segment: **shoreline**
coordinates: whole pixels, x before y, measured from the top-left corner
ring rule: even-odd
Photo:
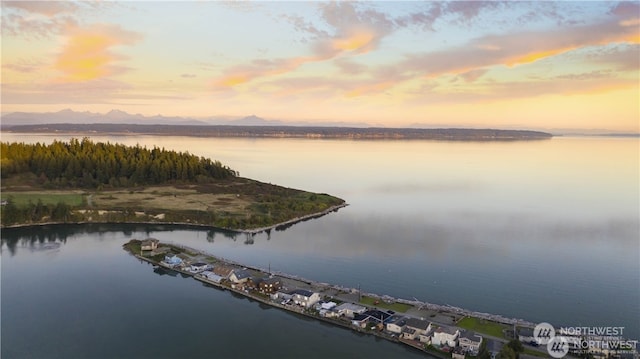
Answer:
[[[51,225],[80,225],[103,224],[113,225],[122,224],[147,225],[156,225],[179,226],[192,227],[232,232],[239,234],[247,234],[254,235],[263,232],[265,232],[285,226],[289,226],[311,219],[318,218],[348,206],[349,204],[345,202],[344,203],[330,207],[320,212],[313,213],[274,224],[270,226],[254,228],[255,229],[236,229],[213,226],[214,225],[201,224],[186,222],[138,221],[114,222],[85,221],[81,222],[52,222],[30,223],[16,224],[7,226],[1,225],[0,229],[39,227]]]

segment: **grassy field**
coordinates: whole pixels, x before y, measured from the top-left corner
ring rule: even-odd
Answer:
[[[133,208],[157,210],[165,210],[180,211],[185,210],[208,211],[224,211],[238,215],[246,215],[246,208],[252,203],[247,197],[236,194],[202,193],[197,191],[196,188],[189,188],[163,187],[159,186],[135,190],[123,190],[107,191],[100,193],[96,193],[91,199],[92,205],[98,208]]]
[[[263,183],[244,178],[236,178],[209,183],[177,184],[142,187],[93,190],[70,189],[66,190],[46,190],[14,178],[2,182],[2,199],[12,198],[17,207],[26,208],[29,202],[35,204],[40,200],[45,204],[55,204],[62,202],[68,204],[72,211],[68,221],[73,222],[150,222],[191,223],[231,229],[250,229],[267,227],[305,216],[319,213],[333,206],[345,203],[340,199],[324,194],[314,193]],[[30,219],[30,223],[37,223],[37,219]]]
[[[404,313],[412,307],[407,304],[392,302],[394,303],[387,303],[382,300],[379,300],[371,297],[363,296],[360,301],[360,303],[381,308],[392,310],[396,312]],[[376,304],[376,300],[380,301]]]
[[[472,317],[465,317],[459,321],[456,325],[462,328],[474,331],[483,334],[485,334],[500,338],[505,338],[503,330],[510,328],[503,324]]]
[[[3,201],[11,197],[17,206],[20,207],[27,206],[30,201],[35,205],[40,199],[44,205],[49,205],[47,204],[55,205],[60,202],[62,202],[74,207],[79,206],[83,204],[83,194],[79,192],[65,191],[44,191],[40,192],[36,191],[22,192],[10,192],[2,191],[1,197]]]
[[[547,353],[529,348],[524,347],[524,354],[527,354],[532,356],[544,358],[548,358],[549,356]]]

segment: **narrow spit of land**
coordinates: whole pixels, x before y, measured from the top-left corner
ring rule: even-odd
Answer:
[[[464,333],[469,329],[474,330],[486,340],[498,341],[503,344],[509,341],[509,330],[514,327],[533,328],[533,323],[519,319],[513,319],[485,313],[479,313],[455,307],[402,299],[361,292],[357,289],[313,281],[293,275],[245,265],[181,245],[164,243],[150,238],[143,241],[134,239],[123,245],[124,249],[141,260],[152,264],[156,271],[193,278],[213,287],[233,292],[268,305],[356,331],[407,345],[435,357],[450,358],[453,351],[464,352],[461,347],[433,346],[425,330],[424,335],[406,335],[402,332],[388,331],[388,323],[411,320],[428,324],[431,334],[439,329]],[[528,355],[546,357],[544,349],[528,348]],[[341,306],[352,308],[345,311],[361,309],[360,315],[353,313],[340,313],[335,310]],[[384,321],[376,324],[376,315],[384,316]],[[270,283],[268,287],[260,283]]]

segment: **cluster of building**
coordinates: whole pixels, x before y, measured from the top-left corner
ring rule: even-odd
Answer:
[[[276,292],[282,288],[282,284],[280,278],[271,276],[269,277],[261,277],[253,275],[247,268],[239,268],[224,264],[213,265],[202,262],[190,263],[182,256],[173,254],[169,254],[159,263],[164,267],[181,270],[193,274],[196,279],[217,284],[227,284],[234,289],[246,291],[252,290],[268,295]]]
[[[351,325],[361,328],[368,328],[386,332],[392,336],[405,341],[413,341],[415,346],[426,346],[430,345],[439,350],[452,353],[453,358],[463,358],[467,355],[476,356],[478,352],[483,339],[480,335],[453,327],[438,325],[420,318],[400,316],[390,311],[383,311],[375,309],[370,309],[350,303],[345,303],[337,307],[336,314],[351,317]]]
[[[300,310],[315,310],[320,317],[339,319],[359,329],[377,330],[397,339],[419,347],[430,345],[437,349],[451,353],[454,358],[463,358],[467,355],[477,356],[483,338],[475,333],[448,326],[437,325],[422,319],[398,315],[392,311],[383,311],[347,302],[339,304],[333,301],[323,301],[321,293],[305,289],[289,289],[284,287],[281,278],[272,276],[266,277],[261,277],[244,268],[240,268],[225,264],[219,264],[213,265],[201,262],[189,263],[188,257],[178,254],[167,254],[160,264],[165,267],[181,270],[193,274],[196,279],[206,282],[222,285],[226,285],[237,290],[260,293],[268,296],[270,300],[283,306],[296,307]]]
[[[148,239],[141,242],[141,250],[159,254],[164,253],[164,259],[160,262],[160,266],[184,272],[201,281],[232,288],[243,292],[260,294],[274,303],[296,311],[308,311],[321,317],[334,319],[359,330],[371,330],[421,349],[430,346],[438,350],[449,353],[453,359],[463,359],[467,356],[477,356],[484,337],[470,331],[455,327],[436,324],[420,318],[400,315],[392,311],[385,311],[348,302],[326,301],[321,293],[305,289],[291,289],[284,286],[280,277],[268,275],[262,272],[223,263],[212,264],[201,262],[192,262],[192,258],[182,253],[174,254],[169,251],[161,251],[169,247],[158,247],[158,239]],[[489,339],[486,346],[493,359],[499,353],[504,343]],[[518,339],[525,343],[533,342],[533,332],[529,327],[518,332]]]

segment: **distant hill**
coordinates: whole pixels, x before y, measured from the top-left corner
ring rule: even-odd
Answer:
[[[265,126],[256,125],[252,126],[234,125],[165,125],[119,124],[115,123],[107,124],[79,124],[61,123],[59,124],[47,124],[7,126],[3,123],[3,131],[7,132],[30,133],[57,133],[130,134],[171,135],[210,137],[253,137],[276,138],[320,138],[372,140],[379,139],[402,139],[484,141],[535,140],[552,138],[552,134],[536,131],[516,130],[480,129],[461,129],[457,128],[439,129],[395,128],[377,128],[331,127]],[[254,119],[248,119],[247,122],[260,123],[264,122]]]
[[[69,109],[65,109],[57,112],[39,113],[18,112],[3,114],[0,118],[0,122],[3,128],[20,125],[53,124],[61,123],[70,124],[139,124],[154,125],[158,124],[167,125],[220,125],[243,126],[307,126],[311,125],[320,127],[329,126],[368,127],[366,123],[348,122],[328,122],[312,123],[303,121],[295,122],[286,122],[279,120],[269,120],[253,115],[235,119],[231,118],[221,118],[213,117],[201,119],[197,119],[186,117],[157,115],[153,116],[146,116],[139,114],[132,114],[119,110],[112,110],[105,114],[90,112],[77,112]]]
[[[134,123],[143,124],[165,124],[188,125],[204,125],[208,122],[188,118],[176,117],[167,117],[159,115],[147,117],[140,114],[130,114],[126,112],[118,110],[112,110],[105,114],[95,113],[87,111],[83,112],[77,112],[69,109],[65,109],[57,112],[41,113],[36,113],[16,112],[2,115],[1,119],[1,123],[3,127],[19,125],[26,125],[56,123],[81,124],[93,123],[128,124]]]

